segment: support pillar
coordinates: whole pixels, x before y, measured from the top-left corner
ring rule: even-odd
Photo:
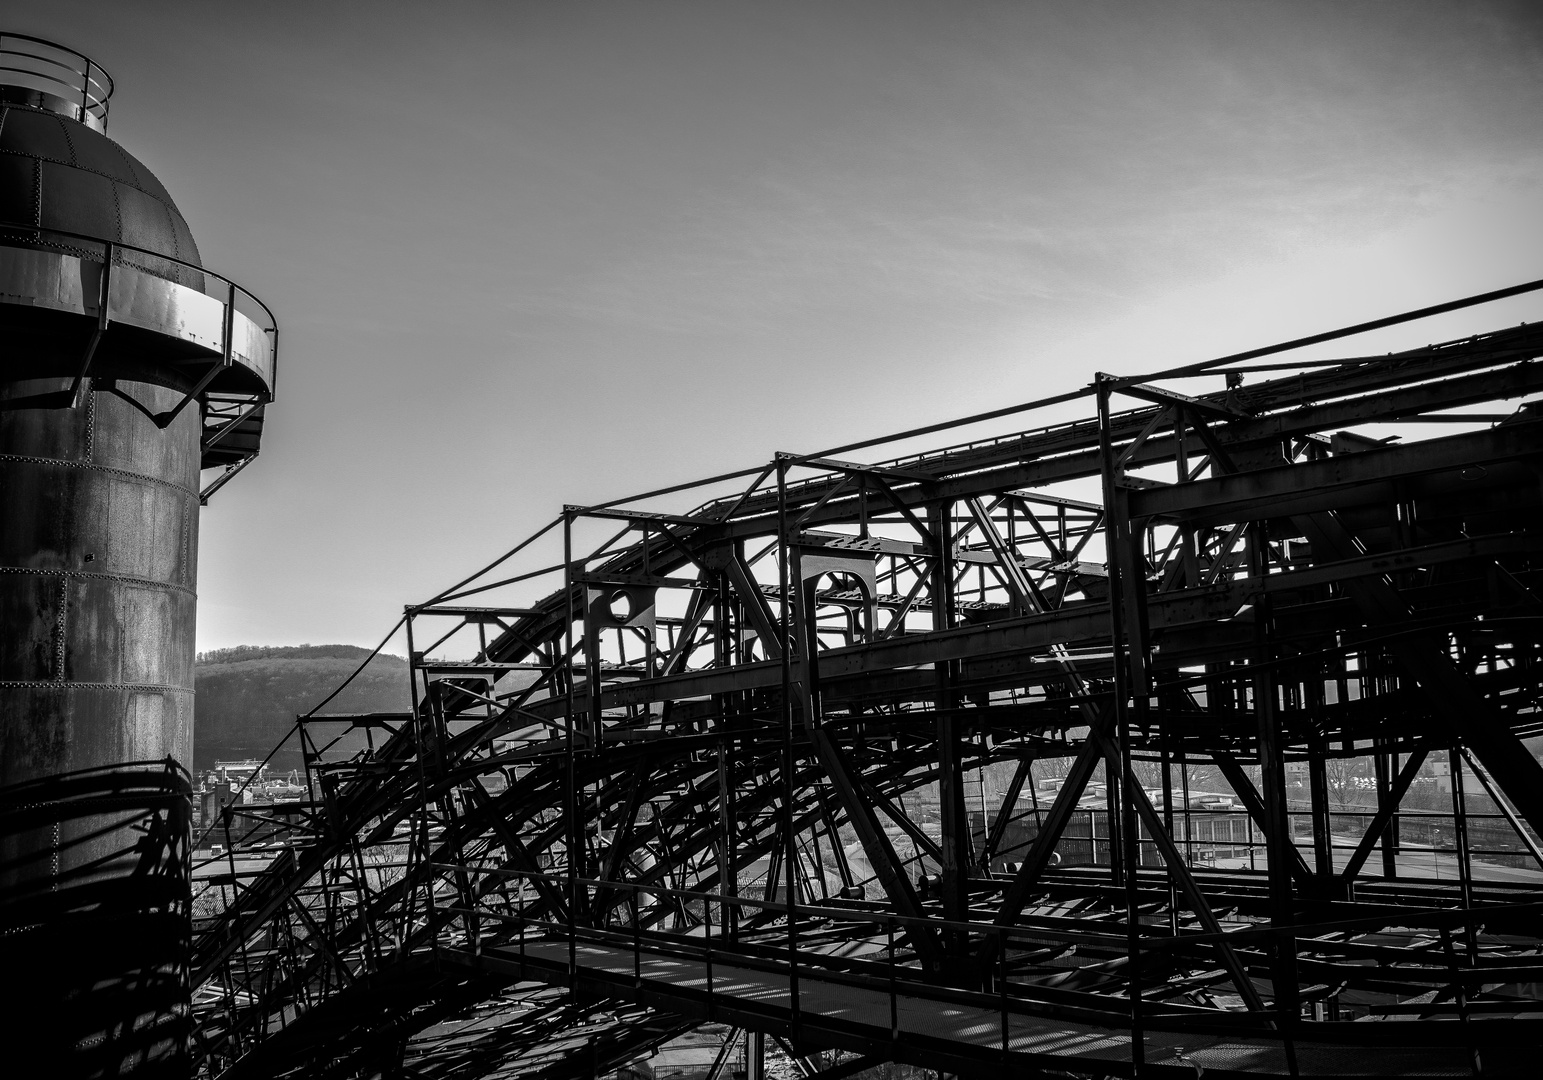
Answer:
[[[942,865],[940,869],[942,897],[945,919],[965,921],[968,914],[967,872],[971,862],[971,836],[965,800],[962,725],[957,717],[954,662],[940,662],[934,666],[937,710],[935,725],[938,759]],[[954,602],[951,510],[946,503],[932,509],[929,525],[936,548],[932,572],[934,628],[940,630],[951,627]]]
[[[1272,615],[1268,594],[1262,594],[1257,602],[1255,627],[1256,667],[1253,678],[1253,692],[1258,734],[1258,751],[1268,867],[1271,928],[1281,931],[1274,939],[1271,962],[1275,1002],[1284,1029],[1293,1028],[1300,1009],[1294,938],[1289,935],[1294,921],[1294,904],[1291,868],[1294,857],[1286,806],[1284,762],[1280,745],[1280,724],[1277,675],[1273,666]],[[1263,521],[1249,529],[1248,550],[1251,577],[1262,578],[1267,571],[1269,538]]]
[[[765,1055],[765,1034],[757,1031],[749,1031],[746,1036],[746,1080],[766,1080]]]

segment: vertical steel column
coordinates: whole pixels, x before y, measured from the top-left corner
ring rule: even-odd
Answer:
[[[1133,776],[1129,761],[1131,676],[1127,669],[1132,662],[1132,650],[1127,648],[1123,592],[1131,588],[1144,588],[1144,580],[1125,581],[1128,524],[1120,504],[1110,420],[1111,378],[1101,372],[1095,376],[1099,429],[1099,446],[1104,506],[1106,555],[1109,586],[1108,602],[1113,665],[1115,742],[1119,757],[1119,782],[1124,795],[1118,804],[1127,815],[1134,809]],[[1141,1013],[1139,896],[1137,874],[1139,840],[1133,821],[1119,831],[1124,837],[1116,837],[1114,805],[1109,813],[1111,869],[1125,884],[1132,1071],[1139,1077],[1144,1067],[1144,1040]],[[1117,785],[1115,776],[1106,774],[1111,794]]]
[[[1185,586],[1192,588],[1201,585],[1198,557],[1195,542],[1195,527],[1187,522],[1179,526],[1181,541],[1181,564]],[[1190,476],[1184,408],[1174,405],[1174,422],[1176,482],[1181,484],[1189,482]]]
[[[1473,901],[1472,873],[1466,815],[1466,805],[1461,754],[1455,744],[1449,751],[1449,770],[1451,777],[1451,785],[1456,853],[1458,862],[1461,902],[1468,916],[1465,920],[1465,943],[1470,967],[1476,962],[1477,947],[1474,921],[1472,917]]]
[[[1150,639],[1147,606],[1147,560],[1140,547],[1141,530],[1133,528],[1123,501],[1112,511],[1118,519],[1117,533],[1124,537],[1120,598],[1124,611],[1124,631],[1127,642],[1126,665],[1128,672],[1127,691],[1131,704],[1125,727],[1117,730],[1118,767],[1120,772],[1119,833],[1111,832],[1112,837],[1124,837],[1125,843],[1121,850],[1130,852],[1124,868],[1130,879],[1127,885],[1133,891],[1140,864],[1140,835],[1133,786],[1139,785],[1134,771],[1131,744],[1131,729],[1150,733],[1153,686],[1150,664]],[[1124,500],[1117,487],[1116,499]]]
[[[1173,756],[1169,744],[1170,740],[1167,726],[1163,724],[1160,730],[1161,763],[1163,798],[1162,825],[1171,840],[1174,834],[1172,763]],[[1167,876],[1169,900],[1170,932],[1177,937],[1179,930],[1179,910],[1178,885],[1173,867],[1167,867]],[[1170,688],[1170,703],[1175,692]]]
[[[788,532],[787,483],[789,455],[778,453],[775,459],[778,484],[778,562],[780,603],[778,629],[781,658],[781,705],[785,888],[787,911],[786,933],[789,954],[790,1024],[790,1042],[796,1044],[799,1020],[799,994],[797,970],[798,935],[797,928],[798,879],[801,875],[796,845],[794,800],[796,784],[793,744],[793,699],[791,655],[792,638],[790,621],[791,617],[790,546]]]
[[[1379,812],[1390,805],[1391,798],[1391,783],[1392,777],[1389,766],[1389,756],[1386,749],[1386,740],[1376,739],[1373,745],[1373,758],[1377,800]],[[1391,819],[1382,830],[1380,848],[1384,879],[1391,880],[1397,879],[1396,854]]]
[[[735,922],[736,907],[729,899],[737,895],[737,874],[735,869],[734,818],[734,731],[729,719],[730,694],[714,694],[714,721],[717,727],[716,741],[719,807],[720,850],[719,859],[719,894],[726,899],[721,905],[722,934],[725,940],[731,940]],[[731,663],[728,634],[729,626],[726,577],[720,570],[711,574],[714,663],[724,668]]]
[[[1295,1073],[1294,1051],[1290,1035],[1300,1011],[1295,948],[1293,893],[1291,867],[1294,854],[1286,808],[1284,763],[1279,739],[1278,683],[1274,667],[1273,618],[1270,596],[1261,588],[1255,599],[1255,666],[1253,672],[1254,707],[1257,724],[1263,818],[1268,865],[1270,925],[1275,932],[1272,944],[1272,976],[1275,1005],[1282,1030],[1287,1033],[1286,1051]],[[1269,539],[1265,523],[1259,520],[1248,529],[1247,550],[1250,577],[1261,581],[1268,571]]]
[[[734,811],[735,805],[733,751],[734,740],[732,734],[724,733],[717,739],[720,816],[719,894],[724,898],[720,911],[723,937],[729,941],[734,927],[736,906],[731,899],[737,896],[737,873],[735,867],[735,844]]]
[[[1315,872],[1326,886],[1334,874],[1332,855],[1332,820],[1330,815],[1326,768],[1326,743],[1319,721],[1315,716],[1308,743],[1310,806],[1314,842]]]
[[[765,1034],[758,1031],[749,1031],[746,1038],[746,1080],[766,1080],[765,1057]]]
[[[406,608],[406,638],[409,657],[410,690],[415,766],[418,782],[418,807],[414,846],[408,849],[409,872],[414,859],[427,860],[429,856],[430,834],[428,789],[425,758],[430,746],[423,719],[424,698],[427,694],[427,683],[425,679],[423,698],[419,695],[418,674],[425,658],[415,651],[412,621],[413,609]],[[425,877],[425,920],[430,929],[430,945],[437,957],[438,948],[437,938],[432,931],[434,902],[433,897],[433,875],[428,873]],[[409,935],[412,902],[409,898],[400,947],[405,951]]]
[[[1396,857],[1401,847],[1401,836],[1400,832],[1401,820],[1399,809],[1402,799],[1394,801],[1386,838],[1386,842]],[[1396,778],[1400,772],[1400,756],[1396,748],[1396,740],[1390,739],[1386,741],[1388,762],[1388,773],[1391,778]]]
[[[425,687],[425,702],[434,720],[434,772],[435,786],[441,793],[437,800],[444,835],[454,835],[457,831],[457,791],[447,780],[449,767],[448,754],[448,723],[445,716],[443,682],[438,681]],[[466,861],[464,847],[457,851],[456,858],[460,868],[453,873],[453,883],[460,903],[467,913],[461,917],[472,955],[480,955],[480,940],[472,891],[464,868]],[[432,900],[435,874],[431,871],[426,877]],[[438,942],[431,917],[429,925],[431,939]],[[454,915],[447,915],[445,923],[447,930],[454,920]],[[426,848],[425,857],[430,853]]]
[[[945,919],[968,921],[967,871],[970,864],[971,838],[965,799],[962,726],[957,714],[955,663],[946,661],[934,665],[935,701],[935,732],[939,772],[940,846],[942,857],[940,884]],[[948,630],[953,624],[954,596],[954,571],[951,506],[946,500],[930,508],[928,524],[935,549],[932,568],[933,629]],[[968,946],[951,933],[944,938],[953,945],[951,952],[961,952]]]
[[[1193,832],[1190,808],[1190,792],[1187,753],[1181,748],[1178,755],[1180,771],[1181,789],[1181,798],[1183,805],[1184,843],[1184,859],[1187,866],[1194,866]],[[1212,707],[1208,699],[1208,710]]]
[[[576,928],[579,907],[578,890],[578,863],[581,843],[576,771],[574,658],[575,652],[574,632],[575,612],[572,549],[573,508],[565,507],[563,512],[564,534],[564,588],[566,600],[565,647],[566,655],[564,725],[564,776],[563,791],[567,854],[568,904],[567,935],[570,988],[577,987]]]

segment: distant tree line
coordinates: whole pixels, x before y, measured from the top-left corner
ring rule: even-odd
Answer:
[[[336,644],[328,645],[314,645],[306,643],[296,646],[272,646],[242,645],[198,653],[195,660],[199,664],[214,664],[273,658],[313,659],[340,659],[353,660],[356,664],[369,654],[369,650],[356,646]],[[405,659],[384,653],[380,659],[405,664]]]

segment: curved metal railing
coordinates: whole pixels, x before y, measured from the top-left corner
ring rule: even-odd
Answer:
[[[114,82],[107,72],[90,57],[51,41],[22,34],[0,33],[0,86],[15,87],[41,96],[35,104],[71,117],[100,132],[105,132]]]
[[[271,373],[268,396],[275,394],[278,368],[278,328],[276,318],[264,302],[229,278],[195,263],[136,245],[86,234],[40,227],[28,223],[0,220],[0,247],[15,247],[59,251],[106,265],[125,266],[198,291],[225,306],[226,340],[223,347],[229,350],[231,313],[238,312],[247,318],[269,338]],[[50,244],[49,238],[59,238]]]

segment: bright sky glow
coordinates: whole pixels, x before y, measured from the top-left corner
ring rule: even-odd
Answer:
[[[283,324],[283,371],[261,458],[203,511],[199,648],[308,641],[373,644],[401,610],[469,572],[570,503],[588,502],[1075,387],[1100,369],[1127,372],[1198,359],[1543,276],[1543,8],[1527,3],[849,3],[189,4],[83,3],[11,14],[8,28],[58,40],[98,58],[118,80],[110,133],[157,172],[182,207],[209,264],[253,289]],[[1443,319],[1438,338],[1543,318],[1543,300],[1531,298]],[[1375,351],[1426,343],[1435,328],[1380,337]]]

